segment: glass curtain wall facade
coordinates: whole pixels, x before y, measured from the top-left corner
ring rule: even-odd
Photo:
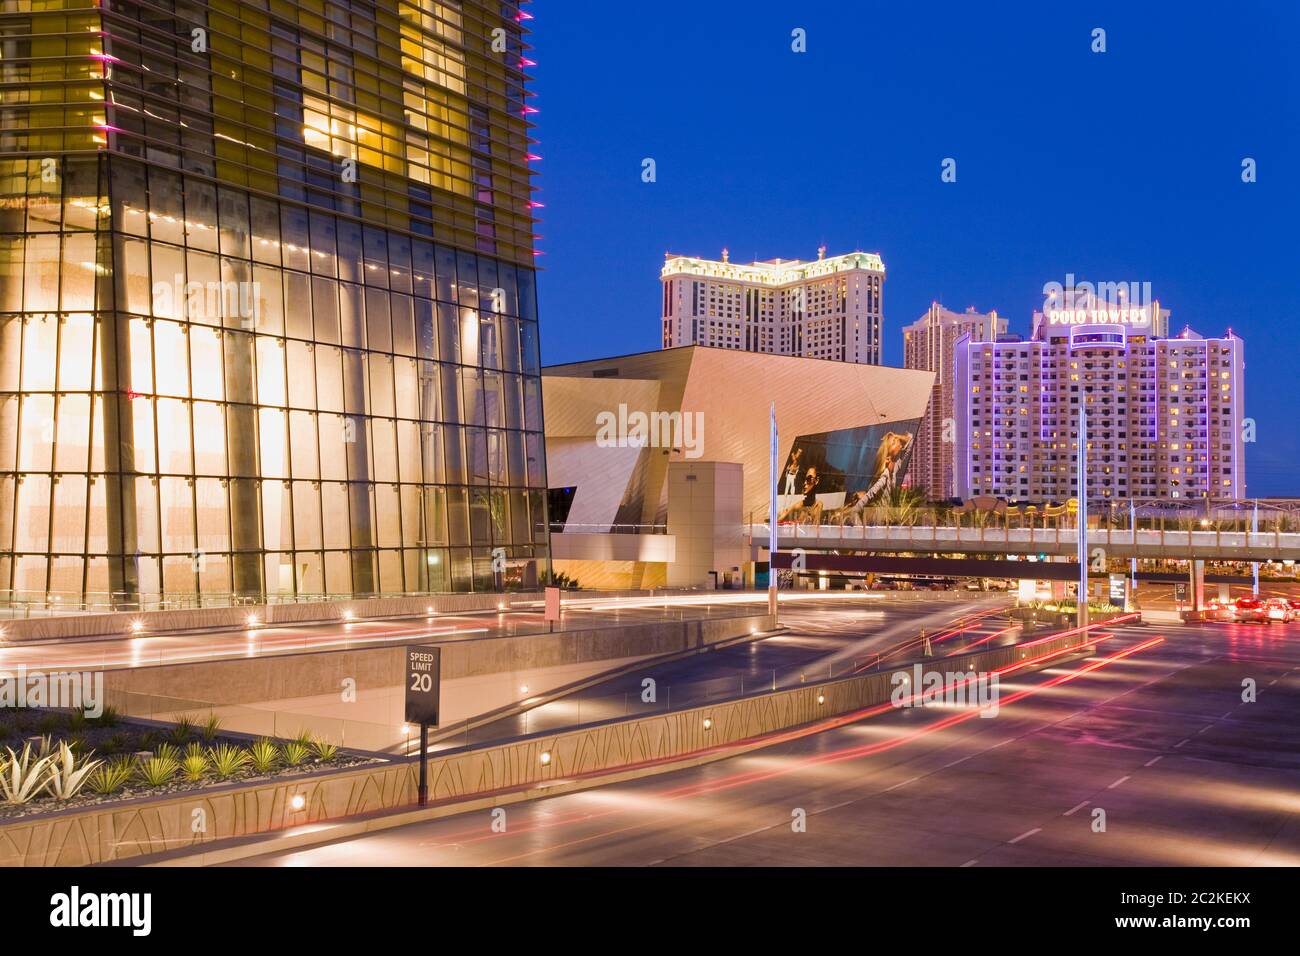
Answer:
[[[0,1],[0,591],[17,600],[41,596],[126,606],[287,596],[489,590],[532,585],[549,569],[532,228],[522,14],[516,4],[463,2],[101,2]]]

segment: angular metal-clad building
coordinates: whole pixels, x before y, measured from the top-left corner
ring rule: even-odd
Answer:
[[[713,462],[738,464],[742,486],[738,522],[766,522],[770,506],[770,408],[775,401],[779,440],[778,509],[809,505],[808,521],[867,500],[878,502],[885,488],[901,487],[935,376],[933,372],[697,346],[689,346],[545,368],[546,444],[557,552],[574,544],[573,535],[615,532],[662,534],[670,527],[669,474],[672,463]],[[642,586],[662,584],[663,556],[654,548],[623,560],[605,561],[603,566],[568,564],[583,585]]]
[[[525,14],[514,2],[467,0],[47,0],[0,3],[0,591],[9,599],[136,606],[314,595],[493,589],[534,583],[547,567],[545,476],[535,290]]]

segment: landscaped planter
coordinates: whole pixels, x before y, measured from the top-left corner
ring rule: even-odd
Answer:
[[[0,811],[0,824],[26,817],[82,808],[100,807],[291,776],[295,777],[376,762],[375,755],[354,753],[306,739],[282,742],[223,733],[216,718],[201,726],[185,721],[170,725],[118,718],[110,709],[94,720],[76,712],[26,708],[0,711]],[[54,775],[63,762],[72,770],[80,768],[83,780],[71,795],[54,793]]]

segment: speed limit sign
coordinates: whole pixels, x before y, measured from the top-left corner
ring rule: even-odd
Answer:
[[[436,646],[408,646],[406,650],[405,687],[405,718],[408,723],[435,726],[439,723],[440,687],[440,648]]]

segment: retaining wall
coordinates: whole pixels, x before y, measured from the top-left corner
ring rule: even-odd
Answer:
[[[105,680],[109,701],[127,714],[139,713],[140,702],[150,698],[232,705],[339,693],[342,678],[353,678],[357,690],[401,685],[405,643],[375,647],[140,667],[106,671]],[[651,657],[706,647],[718,642],[774,626],[772,618],[765,614],[610,626],[524,635],[406,642],[441,646],[441,675],[443,680],[639,656]]]

